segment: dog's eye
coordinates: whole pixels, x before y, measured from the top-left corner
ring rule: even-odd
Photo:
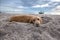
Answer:
[[[40,18],[36,19],[39,20],[39,19]]]

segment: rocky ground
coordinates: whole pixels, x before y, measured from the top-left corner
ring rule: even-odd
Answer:
[[[9,22],[8,20],[11,15],[12,17],[12,14],[0,14],[0,40],[60,40],[60,15],[43,15],[45,14],[41,15],[37,15],[43,17],[44,23],[42,25],[41,23],[39,27],[34,26],[33,24],[27,23],[13,22]]]

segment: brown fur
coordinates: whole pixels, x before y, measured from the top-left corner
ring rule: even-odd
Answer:
[[[30,15],[23,15],[19,16],[13,16],[10,18],[10,22],[15,21],[15,22],[19,22],[30,23],[37,24],[41,24],[42,22],[42,18],[38,16]]]

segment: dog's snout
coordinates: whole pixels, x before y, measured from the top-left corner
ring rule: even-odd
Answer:
[[[36,24],[36,27],[39,27],[39,24]]]

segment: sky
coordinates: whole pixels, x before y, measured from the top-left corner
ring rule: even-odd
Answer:
[[[56,11],[60,11],[60,0],[0,0],[0,10],[1,12],[12,13],[18,13],[22,12],[27,13],[32,13],[45,12],[49,12]]]

